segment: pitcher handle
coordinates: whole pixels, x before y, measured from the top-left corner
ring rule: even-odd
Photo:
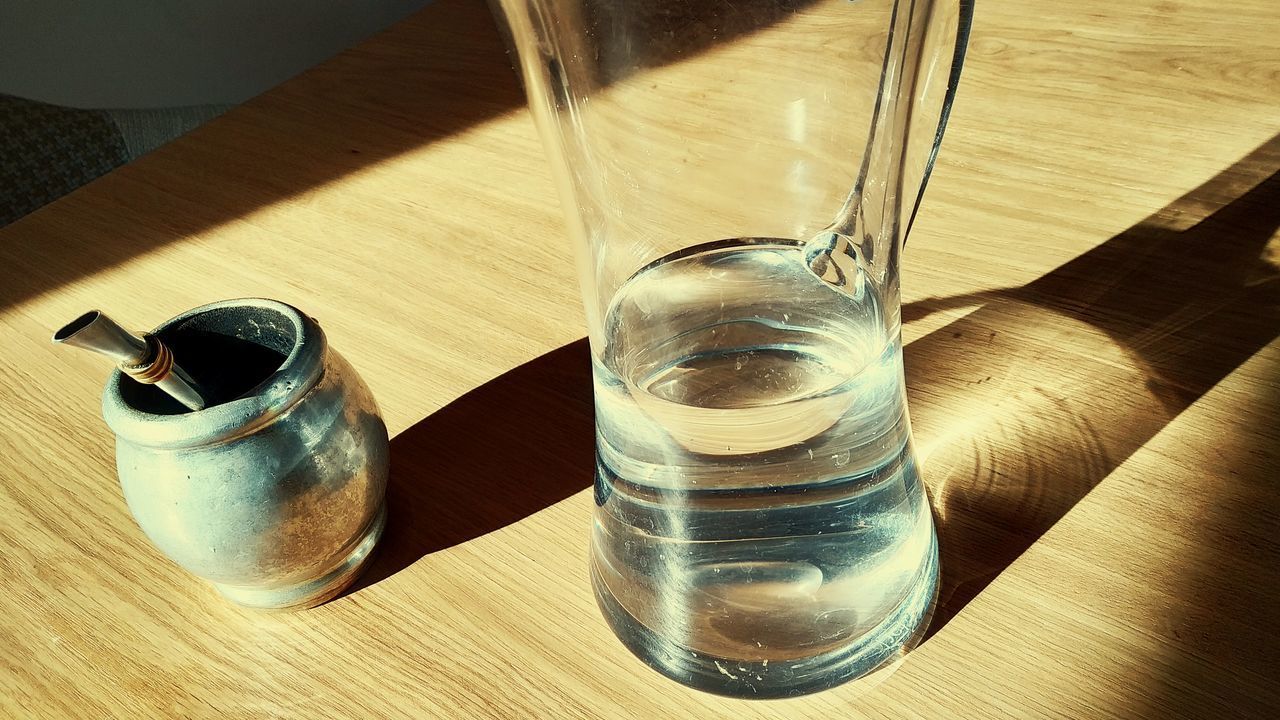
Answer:
[[[919,171],[918,189],[902,237],[904,245],[918,213],[942,141],[956,93],[969,39],[975,0],[935,0],[931,5],[931,12],[937,14],[945,13],[936,31],[936,40],[927,37],[925,42],[948,42],[952,44],[951,53],[941,52],[932,55],[941,63],[950,57],[950,67],[947,73],[935,73],[930,67],[918,87],[918,104],[922,109],[926,108],[930,96],[938,92],[938,78],[945,77],[945,86],[942,91],[941,106],[936,114],[937,124],[932,129],[932,139],[922,167]],[[934,113],[922,112],[918,116],[931,117]],[[934,37],[935,31],[931,27],[929,35]]]

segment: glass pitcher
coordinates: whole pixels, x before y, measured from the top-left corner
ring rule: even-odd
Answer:
[[[941,139],[965,47],[971,9],[969,0],[495,0],[517,54],[526,91],[553,166],[574,247],[589,328],[595,385],[597,458],[591,576],[601,611],[619,638],[652,668],[687,685],[723,694],[764,698],[816,691],[871,672],[917,643],[935,601],[938,569],[935,531],[914,456],[906,407],[900,344],[899,256]]]

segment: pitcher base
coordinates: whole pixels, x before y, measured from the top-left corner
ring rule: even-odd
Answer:
[[[658,635],[636,619],[620,605],[599,579],[593,566],[591,576],[596,599],[612,630],[632,653],[658,672],[689,687],[721,695],[749,699],[766,699],[790,697],[821,691],[870,674],[894,663],[919,643],[932,617],[938,594],[938,563],[935,549],[928,566],[921,574],[917,586],[898,609],[878,626],[845,647],[815,656],[790,660],[768,661],[748,661],[717,657],[698,652]]]

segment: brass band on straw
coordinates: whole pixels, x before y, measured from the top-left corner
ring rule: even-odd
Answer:
[[[137,381],[146,384],[154,384],[164,379],[171,371],[174,360],[172,351],[163,343],[151,335],[146,335],[145,339],[149,348],[149,356],[153,358],[148,364],[134,366],[120,365],[120,370]]]

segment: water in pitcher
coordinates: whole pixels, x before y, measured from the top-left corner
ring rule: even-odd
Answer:
[[[597,597],[614,629],[648,664],[689,684],[735,695],[777,696],[812,691],[867,672],[912,644],[936,588],[935,536],[911,450],[902,381],[898,322],[885,317],[876,288],[852,267],[833,285],[811,271],[802,246],[789,241],[745,239],[698,246],[664,258],[636,274],[617,293],[605,321],[604,351],[595,360],[598,454],[592,572]]]

